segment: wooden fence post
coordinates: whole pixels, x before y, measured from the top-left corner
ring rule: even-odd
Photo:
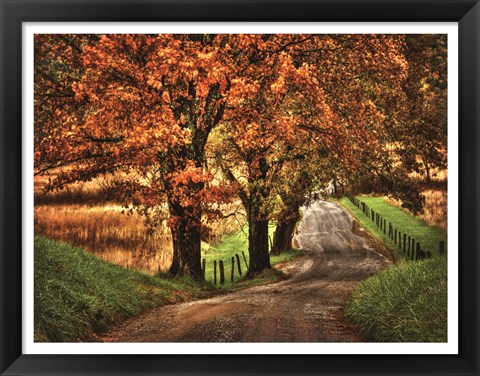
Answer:
[[[408,245],[407,252],[407,256],[410,256],[411,244],[411,238],[412,237],[408,236]]]
[[[240,277],[242,274],[240,259],[238,254],[235,254],[235,255],[237,262],[237,264]]]
[[[415,241],[412,237],[411,252],[411,260],[414,260],[415,248]]]
[[[214,260],[214,284],[218,283],[217,282],[217,262],[218,261]]]
[[[245,263],[246,269],[248,269],[248,265],[246,257],[244,251],[242,251],[243,258]]]
[[[397,230],[395,227],[394,232],[394,244],[397,244]]]
[[[383,231],[385,235],[386,233],[386,219],[384,219],[383,222]]]
[[[220,277],[220,283],[222,286],[225,282],[224,265],[223,261],[221,260],[219,261]]]
[[[403,253],[405,253],[406,249],[406,235],[404,232],[403,237]]]
[[[203,279],[205,279],[206,267],[206,259],[202,259],[202,267]]]
[[[234,271],[235,263],[233,255],[231,258],[231,281],[233,284],[234,280]]]
[[[439,244],[439,252],[440,256],[443,256],[445,253],[445,241],[440,241]]]
[[[415,259],[417,260],[422,259],[424,258],[423,251],[422,251],[419,243],[417,243],[416,246],[416,255]]]

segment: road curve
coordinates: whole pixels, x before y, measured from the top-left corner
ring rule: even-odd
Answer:
[[[305,251],[305,255],[284,265],[282,269],[289,274],[290,278],[279,283],[250,288],[213,298],[162,307],[130,320],[97,339],[106,342],[355,342],[362,341],[354,329],[344,318],[343,309],[345,303],[357,283],[391,263],[386,250],[368,236],[338,204],[322,201],[316,201],[303,210],[303,218],[294,239],[296,245]]]

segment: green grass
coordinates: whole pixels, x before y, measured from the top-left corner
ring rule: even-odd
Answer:
[[[230,260],[232,255],[240,254],[243,276],[246,270],[241,250],[245,252],[248,262],[247,237],[243,232],[225,236],[220,242],[203,253],[207,261],[207,283],[199,282],[189,278],[174,278],[167,275],[152,276],[108,263],[80,249],[67,244],[35,236],[34,261],[34,337],[36,342],[72,342],[86,339],[93,333],[100,333],[108,329],[113,323],[139,314],[149,309],[167,304],[205,297],[235,289],[274,282],[286,278],[282,272],[273,269],[265,271],[251,281],[240,277],[235,259],[235,284],[230,283],[231,262],[226,264],[226,284],[213,286],[213,260]],[[278,256],[272,256],[271,263],[275,264],[296,258],[302,253],[293,249]],[[269,230],[273,234],[274,226]]]
[[[284,277],[281,272],[275,271],[267,271],[258,276],[253,280],[246,281],[243,277],[245,276],[249,260],[248,245],[248,229],[246,226],[240,231],[233,234],[224,235],[219,242],[209,247],[203,247],[202,252],[202,259],[206,259],[205,278],[210,283],[214,283],[214,260],[217,260],[217,287],[223,289],[243,287],[262,284],[274,281]],[[292,249],[279,255],[271,255],[270,260],[272,265],[291,260],[301,255],[300,251]],[[220,286],[219,267],[219,262],[221,259],[224,263],[225,275],[225,284]],[[273,240],[273,234],[275,230],[275,225],[269,224],[269,238]],[[234,257],[234,284],[231,283],[232,257]],[[241,267],[242,276],[239,276],[237,259],[235,255],[239,255]],[[245,255],[246,263],[243,255]]]
[[[361,334],[368,340],[382,342],[447,342],[447,257],[438,257],[439,241],[446,240],[447,234],[440,229],[425,222],[386,202],[380,197],[370,197],[364,196],[358,198],[384,218],[389,222],[400,231],[409,235],[421,244],[423,250],[432,252],[432,260],[407,261],[402,250],[382,230],[347,198],[341,198],[340,203],[352,213],[364,227],[390,249],[399,264],[390,267],[363,281],[355,290],[346,306],[346,314],[357,326]]]
[[[447,262],[445,257],[415,262],[403,262],[396,266],[392,266],[365,280],[356,289],[346,307],[346,314],[357,326],[361,334],[368,340],[382,342],[447,342]]]
[[[202,247],[202,259],[206,259],[205,276],[205,280],[212,283],[214,282],[214,261],[217,261],[217,286],[220,286],[219,267],[219,261],[222,260],[224,264],[225,274],[225,281],[224,288],[229,288],[231,284],[231,273],[232,267],[231,262],[231,258],[234,257],[234,282],[241,278],[238,271],[237,261],[235,257],[236,253],[239,256],[242,275],[246,273],[247,268],[242,253],[244,254],[248,264],[249,260],[248,249],[248,229],[244,228],[239,232],[222,236],[220,241],[209,247]]]
[[[358,219],[362,226],[379,239],[391,250],[397,260],[407,257],[400,249],[398,243],[396,245],[388,236],[388,223],[391,222],[393,227],[413,238],[420,244],[423,251],[430,251],[434,257],[439,255],[439,243],[442,239],[446,243],[447,236],[445,232],[436,226],[432,226],[397,207],[391,205],[384,201],[383,197],[376,197],[362,196],[358,198],[367,204],[368,206],[387,220],[387,234],[383,235],[383,230],[379,229],[374,222],[370,219],[346,197],[340,199],[340,203],[345,207]]]
[[[167,276],[154,277],[105,262],[92,255],[72,246],[35,236],[34,261],[34,333],[35,341],[50,342],[70,342],[84,339],[92,333],[98,333],[107,329],[112,323],[138,314],[150,308],[157,307],[167,304],[210,295],[213,290],[206,284],[199,283],[187,278],[171,278]]]

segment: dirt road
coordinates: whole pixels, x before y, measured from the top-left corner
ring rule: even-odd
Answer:
[[[294,242],[305,251],[305,255],[287,264],[282,269],[292,277],[279,283],[245,289],[215,298],[168,306],[154,310],[140,317],[131,320],[101,337],[100,341],[141,342],[353,342],[362,340],[344,318],[343,311],[344,303],[358,282],[391,263],[386,250],[370,239],[346,213],[343,209],[335,204],[317,200],[304,210],[304,215]]]

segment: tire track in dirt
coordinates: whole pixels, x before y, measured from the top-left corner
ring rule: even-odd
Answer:
[[[290,275],[289,279],[278,283],[255,287],[212,298],[162,307],[130,320],[98,338],[98,341],[113,342],[355,342],[362,341],[352,325],[345,320],[343,309],[346,301],[355,287],[360,281],[392,263],[387,251],[365,233],[339,205],[325,201],[316,201],[303,210],[303,217],[294,240],[295,244],[305,251],[305,255],[284,265],[282,269]]]

